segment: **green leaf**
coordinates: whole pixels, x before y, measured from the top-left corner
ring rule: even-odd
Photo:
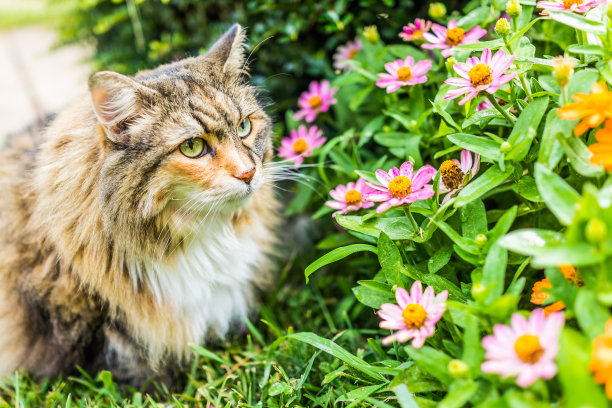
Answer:
[[[444,267],[449,261],[452,255],[453,251],[452,246],[448,245],[442,247],[437,251],[434,254],[427,262],[427,266],[429,273],[434,274]]]
[[[451,226],[444,222],[433,219],[432,218],[432,222],[441,230],[458,246],[465,251],[471,254],[479,254],[479,251],[473,240],[463,237],[456,232]]]
[[[495,39],[497,40],[483,41],[479,42],[470,44],[466,44],[458,46],[453,48],[454,52],[469,51],[481,51],[488,47],[491,51],[492,50],[498,49],[504,46],[503,40],[499,39]]]
[[[557,217],[562,224],[567,225],[571,224],[575,214],[576,205],[580,199],[580,195],[559,176],[554,173],[549,169],[538,162],[535,167],[535,178],[540,194],[552,213]]]
[[[372,280],[364,280],[356,282],[361,286],[353,287],[352,290],[357,299],[363,304],[372,308],[379,309],[382,304],[387,303],[393,303],[395,299],[392,293],[392,286],[388,284]]]
[[[505,158],[509,160],[522,161],[527,154],[532,142],[536,136],[538,127],[548,105],[549,97],[543,97],[539,98],[535,98],[532,102],[528,104],[519,117],[507,141],[512,145],[512,149],[507,153]]]
[[[483,174],[473,180],[464,188],[460,192],[455,201],[454,206],[459,207],[463,206],[487,193],[505,181],[510,175],[514,169],[512,166],[508,166],[504,172],[496,165],[491,167]]]
[[[488,295],[484,303],[490,303],[501,296],[504,290],[504,285],[508,254],[506,249],[496,244],[493,244],[487,255],[483,269],[483,274],[481,283],[487,288]]]
[[[597,301],[596,293],[585,288],[582,288],[578,290],[575,303],[575,313],[580,327],[588,336],[592,341],[597,336],[602,334],[606,323],[610,317],[609,311]]]
[[[486,109],[487,110],[476,111],[465,120],[462,123],[461,127],[464,129],[484,119],[489,119],[497,117],[502,118],[501,113],[494,108]]]
[[[502,237],[497,241],[498,245],[523,255],[534,256],[547,246],[563,245],[564,241],[564,238],[562,234],[558,232],[540,229],[522,229],[513,231]]]
[[[460,208],[460,213],[462,234],[464,237],[474,239],[478,234],[487,234],[487,225],[486,210],[482,200],[475,200]]]
[[[571,137],[567,138],[558,134],[557,138],[561,146],[565,152],[573,168],[580,174],[586,177],[597,177],[602,175],[605,173],[603,167],[591,164],[589,159],[593,155],[581,139],[577,137]]]
[[[570,136],[573,128],[572,126],[572,122],[563,120],[557,115],[556,110],[552,110],[548,113],[542,137],[538,158],[538,162],[551,169],[555,167],[563,156],[563,152],[560,144],[557,138],[558,134]]]
[[[417,365],[444,384],[449,385],[453,382],[453,378],[450,374],[447,368],[452,358],[441,351],[427,346],[417,349],[411,346],[406,346],[405,350],[410,357],[415,361]]]
[[[530,176],[523,176],[519,181],[512,186],[512,190],[514,191],[522,197],[530,201],[535,202],[542,202],[543,200],[542,196],[540,195],[534,178]]]
[[[451,384],[448,392],[442,401],[437,406],[437,408],[461,408],[466,406],[471,397],[475,394],[479,387],[477,383],[472,380],[458,380]]]
[[[454,144],[472,152],[477,153],[484,157],[491,159],[493,161],[498,161],[500,157],[500,143],[494,141],[489,138],[481,137],[463,133],[455,133],[446,136]]]
[[[556,21],[569,26],[577,30],[600,35],[605,34],[606,30],[606,26],[599,22],[590,20],[583,16],[576,13],[561,11],[550,11],[549,9],[548,13],[551,18]]]
[[[606,51],[602,46],[598,45],[583,45],[573,44],[568,47],[567,51],[571,53],[577,54],[588,55],[594,55],[601,56],[608,55]]]
[[[403,264],[400,252],[395,243],[390,239],[386,233],[381,232],[378,241],[378,258],[384,274],[388,282],[392,285],[401,285],[401,269]]]
[[[378,251],[376,246],[364,244],[354,244],[338,248],[326,254],[315,261],[308,266],[305,271],[306,282],[308,283],[309,279],[309,276],[317,270],[324,266],[337,261],[357,252],[368,251],[375,253]]]
[[[393,392],[397,395],[396,396],[401,408],[421,408],[414,399],[411,393],[405,384],[401,384],[393,388]]]

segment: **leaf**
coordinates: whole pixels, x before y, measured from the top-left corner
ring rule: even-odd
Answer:
[[[602,175],[605,173],[603,167],[591,164],[590,159],[593,154],[587,147],[582,140],[577,137],[572,137],[566,138],[558,134],[557,138],[561,146],[565,152],[573,168],[580,174],[586,177],[597,177]]]
[[[534,178],[530,176],[523,176],[519,181],[512,186],[512,190],[514,191],[522,197],[530,201],[535,202],[542,202],[543,200],[542,196],[540,195]]]
[[[556,110],[552,110],[547,114],[546,124],[544,128],[538,156],[538,162],[551,169],[555,167],[563,156],[563,152],[560,144],[557,138],[558,133],[566,137],[572,134],[572,122],[563,120],[557,115]]]
[[[429,273],[434,274],[444,267],[449,261],[452,255],[453,251],[452,246],[448,245],[442,247],[437,251],[434,254],[427,262],[427,266]]]
[[[455,200],[454,206],[459,207],[463,206],[487,193],[505,181],[510,175],[514,169],[512,166],[508,166],[504,172],[496,165],[491,167],[483,174],[473,180],[464,188],[461,191]]]
[[[538,190],[544,201],[551,211],[563,225],[570,225],[575,215],[575,208],[581,196],[559,176],[554,173],[549,169],[538,162],[535,166],[535,178]]]
[[[495,243],[491,247],[485,261],[481,283],[487,288],[488,295],[485,300],[486,304],[490,303],[501,296],[504,290],[505,275],[508,255],[506,249]]]
[[[494,108],[486,109],[487,110],[476,111],[465,120],[462,123],[461,127],[464,129],[484,119],[489,119],[497,117],[502,118],[501,113]]]
[[[471,397],[475,394],[478,389],[478,384],[472,380],[457,380],[452,384],[443,400],[437,405],[437,408],[461,408],[466,406]]]
[[[456,244],[465,251],[472,254],[479,254],[478,248],[473,241],[473,240],[463,237],[456,232],[451,226],[446,223],[432,219],[432,222],[441,230]]]
[[[375,253],[378,251],[376,246],[365,244],[354,244],[335,249],[321,257],[309,265],[305,270],[306,281],[308,284],[309,276],[317,270],[324,266],[342,259],[351,254],[364,251],[369,251]]]
[[[519,117],[507,141],[512,145],[512,149],[506,155],[506,159],[511,160],[520,161],[524,159],[528,152],[532,142],[536,135],[539,124],[545,112],[548,105],[549,97],[543,97],[539,98],[535,98],[532,102],[528,104]]]
[[[400,384],[392,389],[396,396],[401,408],[421,408],[417,403],[412,396],[411,392],[410,392],[405,384]]]
[[[491,159],[493,161],[498,161],[500,157],[500,143],[499,143],[488,138],[476,136],[470,134],[460,133],[455,133],[445,136],[454,144],[472,152],[477,153],[484,157]]]
[[[379,309],[382,304],[387,303],[393,303],[395,299],[392,293],[392,286],[388,284],[372,280],[364,280],[356,282],[361,286],[353,287],[352,290],[357,299],[363,304],[372,308]]]
[[[400,276],[403,263],[399,250],[395,243],[390,239],[386,233],[381,232],[378,241],[378,258],[384,274],[388,282],[392,285],[401,285],[402,282]]]
[[[508,234],[500,238],[497,242],[500,246],[518,253],[524,255],[532,256],[536,254],[548,245],[549,246],[560,245],[564,243],[564,238],[562,234],[558,232],[540,229],[519,229]]]
[[[460,208],[460,213],[462,234],[464,237],[474,239],[478,234],[487,234],[487,225],[486,210],[482,200],[475,200]]]
[[[596,293],[591,290],[584,288],[578,290],[575,302],[575,312],[578,323],[583,332],[592,340],[597,336],[603,334],[605,325],[609,318],[609,311],[597,301]]]
[[[405,350],[410,357],[415,361],[417,365],[444,384],[448,386],[453,382],[453,378],[450,374],[447,368],[452,358],[441,351],[427,346],[417,349],[411,346],[406,346]]]
[[[549,10],[548,13],[551,18],[556,21],[569,26],[577,30],[583,31],[600,35],[605,34],[606,30],[606,26],[602,23],[590,20],[583,16],[576,13],[561,11],[553,11]]]
[[[486,48],[490,48],[488,49],[493,50],[503,47],[504,44],[502,39],[497,39],[495,40],[485,41],[469,44],[460,45],[453,48],[454,52],[469,51],[481,51]]]
[[[607,54],[605,49],[599,45],[583,45],[573,44],[568,47],[567,51],[571,53],[577,54],[588,55],[592,55],[603,56]]]

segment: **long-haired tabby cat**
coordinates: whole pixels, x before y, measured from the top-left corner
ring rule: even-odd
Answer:
[[[231,323],[244,317],[254,303],[254,290],[268,279],[269,255],[275,242],[278,206],[264,165],[272,157],[271,120],[266,114],[258,90],[245,81],[244,36],[241,26],[235,24],[202,56],[190,58],[130,77],[111,72],[98,72],[89,79],[90,95],[61,113],[38,139],[13,138],[0,156],[0,375],[23,369],[37,376],[52,376],[80,366],[88,370],[109,369],[117,380],[137,385],[186,359],[190,344],[225,334]]]

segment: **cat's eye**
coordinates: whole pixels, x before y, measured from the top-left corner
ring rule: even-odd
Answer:
[[[201,138],[195,138],[184,141],[179,147],[180,152],[184,155],[189,158],[199,158],[208,153],[209,147],[207,143]]]
[[[249,118],[245,118],[241,123],[238,128],[238,134],[241,138],[245,138],[250,135],[252,128],[252,124],[250,119]]]

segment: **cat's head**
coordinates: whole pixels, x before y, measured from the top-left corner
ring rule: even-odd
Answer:
[[[105,155],[102,176],[104,207],[119,216],[125,216],[130,207],[145,217],[154,216],[168,206],[189,204],[194,211],[205,212],[213,208],[235,210],[248,201],[249,197],[266,183],[264,164],[273,154],[270,140],[271,120],[264,111],[265,105],[258,90],[246,81],[243,29],[237,24],[232,27],[203,55],[159,67],[154,70],[141,72],[133,78],[107,71],[95,73],[89,81],[93,107],[100,131],[104,135]]]

